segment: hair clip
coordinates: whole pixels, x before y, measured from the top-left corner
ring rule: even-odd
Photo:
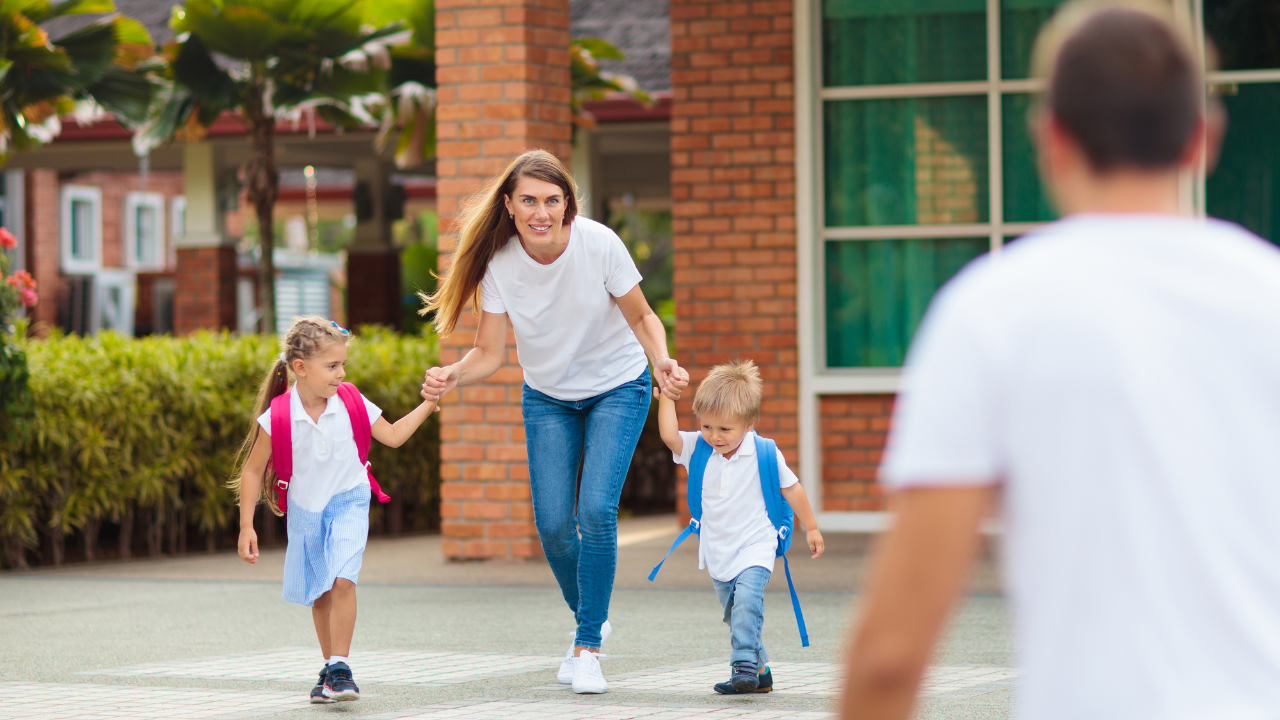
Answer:
[[[348,330],[343,328],[334,321],[331,320],[331,324],[337,329],[344,334],[349,334]]]

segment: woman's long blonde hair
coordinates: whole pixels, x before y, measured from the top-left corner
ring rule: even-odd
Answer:
[[[296,317],[294,323],[283,339],[281,355],[273,361],[260,386],[251,419],[251,428],[236,457],[236,472],[227,484],[239,502],[243,472],[248,457],[262,430],[257,420],[268,409],[275,398],[287,392],[289,385],[289,371],[294,360],[311,358],[333,343],[349,344],[350,335],[332,322],[320,316]],[[273,464],[268,463],[257,502],[265,502],[276,516],[284,515],[278,508],[277,497],[274,491],[275,475]]]
[[[520,179],[528,177],[556,184],[563,191],[566,207],[563,222],[566,226],[572,222],[578,211],[576,183],[558,158],[545,150],[530,150],[515,158],[502,173],[489,180],[479,192],[467,200],[454,226],[459,228],[457,248],[450,266],[439,279],[438,291],[430,295],[418,293],[426,306],[419,311],[423,316],[435,312],[433,323],[439,337],[446,337],[454,331],[467,301],[472,301],[474,313],[478,316],[480,311],[480,285],[491,259],[518,231],[505,206],[504,198],[512,195]]]

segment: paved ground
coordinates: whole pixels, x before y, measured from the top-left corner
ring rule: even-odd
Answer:
[[[625,521],[620,529],[619,572],[610,616],[616,631],[604,648],[608,695],[577,697],[554,682],[573,625],[546,564],[447,564],[440,560],[438,537],[373,541],[366,554],[359,592],[360,614],[351,662],[365,697],[359,702],[310,707],[305,699],[320,664],[307,609],[280,600],[283,550],[267,551],[256,568],[230,554],[67,568],[55,571],[0,574],[0,697],[0,720],[239,718],[458,718],[469,720],[568,718],[574,720],[721,718],[827,719],[838,680],[840,648],[870,539],[855,535],[828,535],[828,554],[816,562],[793,550],[792,570],[803,604],[813,646],[801,649],[780,568],[768,590],[765,638],[773,659],[776,693],[746,698],[715,696],[709,685],[727,675],[728,638],[709,579],[696,569],[696,543],[692,539],[665,564],[656,584],[644,580],[677,532],[671,517]],[[1004,719],[1015,681],[1004,604],[990,558],[983,561],[922,694],[919,717]]]

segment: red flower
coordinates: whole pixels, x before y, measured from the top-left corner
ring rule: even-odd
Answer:
[[[32,290],[24,287],[19,294],[19,300],[21,304],[27,307],[32,307],[36,305],[38,301],[38,295]]]
[[[14,235],[6,229],[0,226],[0,248],[9,249],[13,249],[17,247],[17,241]]]
[[[9,277],[5,279],[6,284],[16,289],[20,289],[21,282],[18,277],[15,275]]]
[[[16,287],[20,286],[27,289],[35,290],[37,286],[36,280],[26,270],[19,270],[9,279],[10,283]],[[12,283],[16,280],[17,284]]]

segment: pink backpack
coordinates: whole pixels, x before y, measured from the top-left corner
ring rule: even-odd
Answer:
[[[290,393],[286,392],[273,399],[271,403],[271,423],[272,463],[277,478],[275,487],[278,497],[278,506],[281,512],[287,512],[287,494],[292,474],[291,410]],[[338,389],[338,395],[342,400],[349,414],[360,461],[368,471],[368,478],[372,491],[380,503],[390,502],[390,497],[383,492],[371,471],[368,456],[372,442],[371,427],[365,404],[357,388],[352,383],[342,383]]]

